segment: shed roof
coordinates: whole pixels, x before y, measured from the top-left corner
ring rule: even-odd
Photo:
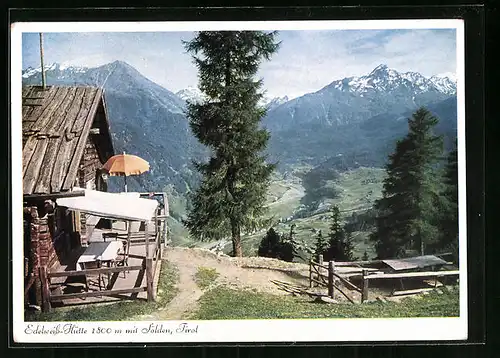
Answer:
[[[103,111],[106,129],[106,138],[112,151],[111,139],[105,110],[102,90],[94,87],[47,86],[45,90],[39,86],[24,86],[22,95],[23,159],[23,194],[39,194],[56,193],[69,190],[73,186],[84,148],[97,112],[100,107]]]
[[[154,218],[155,213],[158,203],[156,199],[150,199],[140,198],[138,193],[125,195],[97,191],[93,190],[83,189],[86,195],[82,196],[56,199],[56,204],[60,206],[66,207],[70,210],[84,212],[96,216],[107,218],[123,220],[142,221],[149,221]]]
[[[447,262],[435,256],[431,255],[425,255],[423,256],[399,259],[383,260],[381,261],[396,271],[412,269],[423,268],[438,265],[443,265]]]

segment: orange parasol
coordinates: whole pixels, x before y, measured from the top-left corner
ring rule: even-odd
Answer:
[[[149,170],[149,163],[143,159],[137,156],[128,154],[125,153],[113,156],[104,164],[103,168],[112,176],[124,176],[125,182],[125,193],[127,190],[126,177],[130,175],[138,175],[143,173]]]

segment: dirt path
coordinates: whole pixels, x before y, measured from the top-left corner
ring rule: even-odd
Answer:
[[[175,247],[167,249],[164,253],[164,258],[178,268],[179,278],[177,286],[179,291],[172,301],[164,308],[145,318],[156,320],[177,320],[185,318],[191,312],[196,309],[198,300],[205,292],[199,288],[195,281],[195,276],[199,267],[213,268],[220,274],[214,285],[223,285],[232,287],[249,289],[259,292],[265,292],[280,295],[289,294],[277,288],[270,280],[279,280],[307,287],[308,283],[308,266],[303,264],[293,264],[278,260],[259,257],[237,258],[225,256],[219,256],[207,250]]]

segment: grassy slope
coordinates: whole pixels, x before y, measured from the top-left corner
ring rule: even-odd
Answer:
[[[341,304],[329,305],[316,303],[299,298],[288,296],[279,296],[242,290],[236,290],[223,287],[208,291],[203,295],[199,302],[199,309],[191,315],[190,319],[210,320],[219,319],[295,319],[300,318],[304,319],[311,318],[378,318],[401,317],[455,317],[459,315],[459,298],[458,289],[454,288],[441,294],[434,292],[419,298],[406,298],[399,303],[391,302],[369,302],[362,304]]]

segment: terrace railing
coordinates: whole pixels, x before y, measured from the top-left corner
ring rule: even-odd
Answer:
[[[154,286],[154,282],[162,255],[160,232],[156,232],[153,238],[154,242],[150,251],[150,236],[148,232],[145,233],[146,249],[146,255],[143,259],[141,265],[110,267],[106,267],[94,269],[75,270],[59,272],[50,272],[46,266],[39,267],[39,278],[41,283],[42,303],[42,312],[50,311],[53,302],[63,301],[68,299],[93,297],[112,296],[127,294],[136,294],[146,291],[148,303],[156,300],[156,296]],[[91,291],[76,293],[53,294],[50,289],[50,279],[59,277],[85,276],[83,275],[109,275],[111,277],[105,290]],[[117,279],[119,274],[125,271],[139,271],[138,276],[133,287],[120,289],[111,289]],[[146,276],[146,285],[142,287],[142,283],[144,275]]]

